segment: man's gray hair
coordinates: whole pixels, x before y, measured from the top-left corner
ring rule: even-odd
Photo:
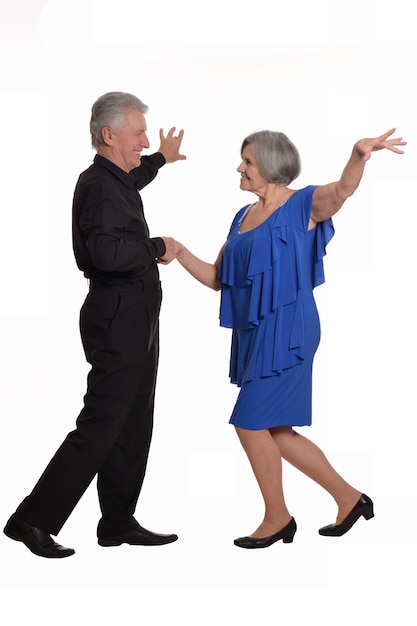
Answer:
[[[243,141],[241,148],[241,154],[247,145],[253,145],[259,170],[264,177],[270,182],[274,183],[279,186],[287,186],[298,177],[301,171],[301,162],[299,152],[295,146],[284,133],[275,131],[263,130],[259,130],[247,136]]]
[[[118,92],[108,92],[97,99],[92,107],[90,123],[91,143],[93,148],[97,150],[104,145],[102,134],[103,128],[108,127],[112,128],[116,132],[122,128],[126,123],[127,114],[129,110],[137,110],[144,115],[148,110],[148,106],[143,103],[140,99],[130,93]]]

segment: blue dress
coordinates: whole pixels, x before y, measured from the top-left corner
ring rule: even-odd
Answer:
[[[248,232],[239,233],[240,224],[249,205],[242,208],[233,220],[223,253],[219,274],[222,285],[220,311],[220,326],[233,329],[230,360],[230,381],[241,388],[229,423],[251,431],[281,426],[311,425],[312,369],[313,359],[320,340],[320,323],[312,289],[324,282],[323,258],[326,253],[326,246],[335,232],[330,219],[320,223],[313,229],[308,230],[312,204],[312,195],[317,186],[309,186],[296,192],[261,224]]]

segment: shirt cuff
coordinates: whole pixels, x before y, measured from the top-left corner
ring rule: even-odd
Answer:
[[[156,238],[151,238],[150,240],[153,244],[155,246],[155,250],[156,254],[155,253],[155,258],[163,257],[166,251],[166,248],[164,240],[160,237],[154,237]]]
[[[156,167],[161,168],[166,162],[166,160],[162,153],[158,152],[156,152],[149,156],[151,157]]]

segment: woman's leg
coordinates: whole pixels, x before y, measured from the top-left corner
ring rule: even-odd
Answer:
[[[291,516],[285,504],[282,485],[282,463],[280,451],[269,430],[252,431],[240,428],[235,429],[248,458],[264,499],[265,507],[265,513],[264,520],[251,536],[257,538],[264,538],[276,533],[289,523]]]
[[[297,433],[290,427],[278,427],[269,430],[281,456],[288,462],[317,483],[330,493],[339,507],[336,524],[340,524],[346,517],[359,500],[361,493],[347,482],[337,473],[321,450],[315,444],[305,437]]]

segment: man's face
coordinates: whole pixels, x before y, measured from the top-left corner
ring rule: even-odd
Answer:
[[[126,124],[118,131],[111,130],[111,160],[122,169],[127,172],[140,165],[141,151],[145,148],[149,148],[150,144],[146,133],[147,129],[145,117],[139,111],[131,110],[127,113]]]

